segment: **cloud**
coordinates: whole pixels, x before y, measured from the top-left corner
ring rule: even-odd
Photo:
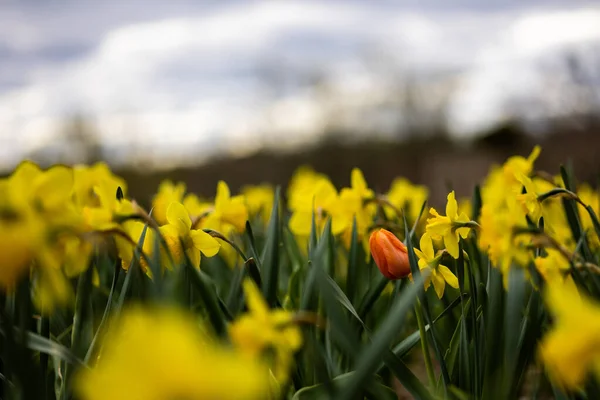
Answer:
[[[564,45],[600,39],[600,30],[593,23],[600,18],[599,9],[546,10],[536,1],[526,3],[532,10],[523,10],[514,2],[489,2],[487,9],[475,8],[473,1],[460,1],[454,9],[432,0],[422,3],[310,2],[228,2],[209,5],[180,1],[167,8],[164,3],[126,2],[117,8],[116,2],[75,2],[60,9],[44,4],[36,11],[16,4],[5,13],[0,13],[0,57],[4,79],[0,81],[0,144],[17,149],[13,154],[0,154],[0,162],[14,165],[18,153],[44,146],[60,128],[64,118],[79,112],[95,121],[103,144],[112,149],[126,147],[141,157],[150,154],[162,161],[173,157],[194,159],[236,145],[248,151],[262,143],[287,145],[310,140],[324,131],[329,112],[339,112],[342,123],[356,126],[369,121],[362,129],[385,128],[391,120],[389,113],[374,111],[389,93],[390,79],[401,74],[461,74],[462,84],[451,105],[451,123],[457,132],[472,132],[500,119],[508,97],[521,96],[539,87],[534,59]],[[328,97],[313,82],[326,78]],[[122,151],[113,153],[125,161]],[[16,40],[7,40],[9,32]]]

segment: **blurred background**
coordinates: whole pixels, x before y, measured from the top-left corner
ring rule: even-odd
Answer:
[[[103,159],[128,180],[132,196],[144,201],[156,190],[159,181],[166,177],[187,182],[189,190],[211,196],[219,179],[227,181],[235,192],[242,185],[266,182],[285,185],[297,166],[307,164],[329,175],[337,186],[349,184],[350,169],[359,165],[373,188],[386,192],[393,177],[401,175],[430,187],[434,203],[443,200],[450,186],[461,196],[469,196],[474,183],[484,177],[492,163],[500,163],[511,154],[527,155],[537,142],[543,147],[538,167],[557,174],[558,164],[571,160],[579,179],[595,182],[600,171],[600,3],[580,0],[542,0],[264,1],[116,1],[68,0],[62,1],[4,0],[0,2],[0,173],[7,174],[25,157],[46,166],[53,163],[91,163]]]

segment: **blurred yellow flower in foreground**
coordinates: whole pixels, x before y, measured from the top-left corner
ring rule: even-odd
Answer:
[[[540,355],[553,381],[566,388],[575,389],[583,384],[589,372],[593,372],[600,378],[600,304],[584,296],[578,292],[575,286],[567,281],[563,284],[558,281],[548,283],[545,295],[545,301],[555,319],[553,328],[543,339],[540,345]]]
[[[261,293],[252,280],[246,279],[243,284],[246,301],[249,311],[233,322],[229,329],[231,340],[239,350],[253,358],[264,356],[268,354],[273,354],[271,370],[280,385],[287,381],[290,369],[293,364],[293,355],[302,346],[302,338],[300,329],[292,320],[293,314],[283,310],[270,310]]]
[[[142,308],[138,306],[126,311],[104,338],[104,346],[96,364],[90,369],[82,369],[75,377],[74,388],[79,397],[85,400],[153,400],[176,399],[202,400],[211,399],[268,399],[270,387],[270,375],[267,367],[260,361],[240,354],[213,339],[200,329],[194,321],[194,316],[175,309],[161,308]]]

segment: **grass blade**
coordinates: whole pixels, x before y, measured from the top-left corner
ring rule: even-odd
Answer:
[[[358,272],[358,254],[359,246],[357,229],[356,222],[356,218],[354,216],[353,221],[350,246],[349,251],[348,267],[346,283],[346,295],[349,301],[353,302],[356,292],[356,288]]]
[[[261,263],[263,269],[262,274],[264,278],[262,287],[264,296],[268,304],[272,307],[278,305],[277,293],[278,289],[279,261],[279,251],[281,234],[280,217],[280,187],[276,188],[274,198],[274,203],[270,219],[268,228],[266,233],[267,239],[265,246]]]
[[[354,399],[356,395],[369,379],[377,368],[378,363],[389,350],[389,344],[402,326],[407,313],[411,310],[416,300],[419,293],[423,291],[423,282],[422,277],[416,277],[413,285],[411,285],[399,296],[394,301],[389,314],[385,319],[376,333],[373,337],[372,343],[361,351],[358,356],[356,364],[356,372],[355,379],[351,380],[343,389],[338,398],[343,400],[346,399]]]

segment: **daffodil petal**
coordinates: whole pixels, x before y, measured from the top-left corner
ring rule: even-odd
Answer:
[[[436,273],[432,273],[432,280],[433,284],[436,294],[440,300],[443,296],[445,287],[445,283],[444,279],[440,274]]]
[[[206,257],[211,257],[217,254],[221,246],[219,242],[214,238],[207,233],[201,230],[193,230],[189,232],[195,248],[203,253]]]
[[[453,258],[457,259],[459,255],[459,249],[457,236],[455,233],[449,232],[443,236],[444,240],[444,244],[448,252]]]
[[[452,220],[456,220],[458,216],[458,206],[457,202],[455,198],[455,193],[456,192],[452,191],[447,195],[446,216],[448,217]]]
[[[420,246],[421,250],[427,259],[430,260],[434,258],[434,250],[431,236],[427,232],[422,235],[422,236],[420,240]]]
[[[450,269],[443,265],[439,265],[437,269],[437,272],[441,274],[447,284],[456,289],[460,288],[459,287],[459,283],[457,278],[452,272]]]
[[[188,233],[192,225],[191,220],[188,213],[182,203],[176,202],[171,202],[167,209],[167,219],[168,223],[174,226],[181,237],[185,237]]]

